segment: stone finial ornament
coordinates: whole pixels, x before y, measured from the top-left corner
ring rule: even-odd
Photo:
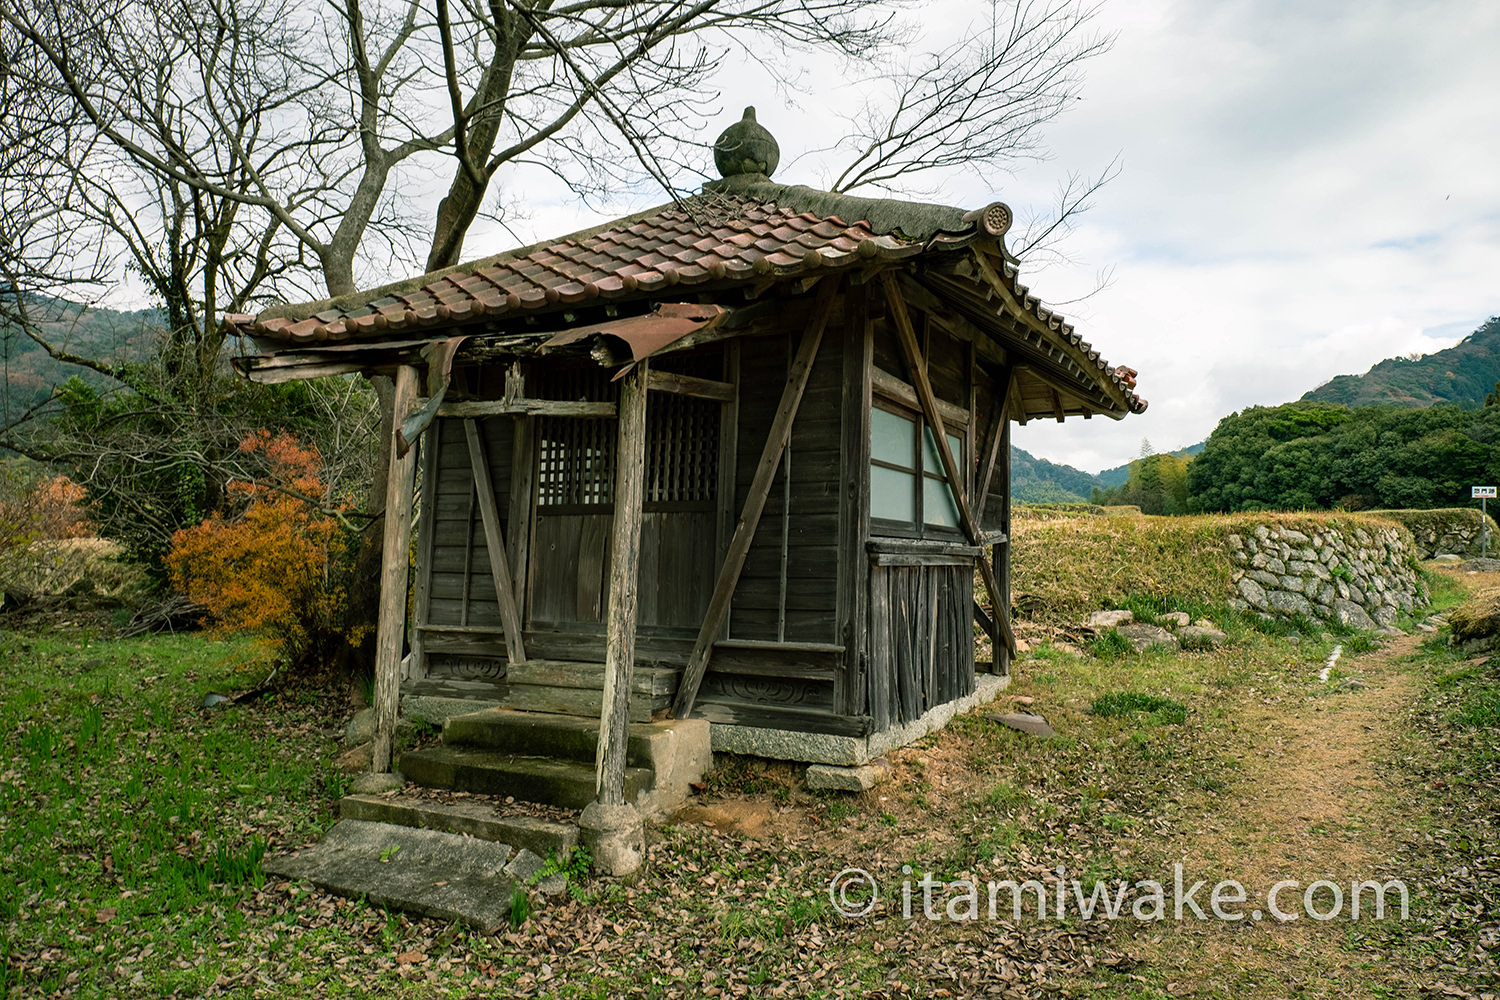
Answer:
[[[756,121],[755,107],[745,107],[743,118],[725,129],[714,144],[714,161],[722,177],[728,177],[744,174],[772,175],[779,162],[779,146],[772,134]]]

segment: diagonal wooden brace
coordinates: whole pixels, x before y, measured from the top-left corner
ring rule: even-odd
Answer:
[[[826,279],[819,289],[810,325],[804,333],[797,353],[788,372],[786,384],[731,540],[693,650],[683,674],[672,709],[673,718],[686,718],[692,710],[716,639],[721,629],[783,453],[825,329],[832,311],[839,282]]]
[[[474,419],[465,419],[464,424],[473,477],[482,520],[492,578],[494,582],[509,662],[519,664],[526,662],[521,622],[512,585],[512,574],[500,528],[498,508],[493,490],[487,456],[477,423]]]

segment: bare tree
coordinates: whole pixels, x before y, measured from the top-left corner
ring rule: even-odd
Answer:
[[[748,51],[783,79],[804,55],[879,68],[888,89],[872,96],[847,143],[852,159],[834,189],[893,185],[932,170],[977,163],[1005,165],[1040,154],[1042,129],[1076,96],[1081,64],[1108,44],[1090,29],[1091,8],[1068,0],[999,0],[991,19],[944,51],[914,59],[905,71],[887,65],[912,37],[899,17],[908,0],[326,0],[0,0],[4,87],[27,93],[36,115],[0,106],[0,148],[30,149],[39,182],[0,187],[4,217],[24,198],[28,224],[52,239],[11,243],[2,276],[21,329],[61,360],[77,361],[156,405],[201,413],[213,409],[224,384],[221,316],[275,301],[350,293],[371,276],[457,264],[475,220],[497,213],[491,188],[509,168],[539,167],[565,179],[583,196],[648,179],[669,191],[694,172],[717,100],[710,87],[726,51]],[[142,283],[162,310],[164,333],[157,371],[68,355],[25,310],[48,281],[101,288],[123,270]],[[184,453],[213,460],[206,437]],[[444,189],[434,205],[413,192]]]

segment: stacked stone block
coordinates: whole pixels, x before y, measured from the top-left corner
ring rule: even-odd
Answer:
[[[1306,616],[1361,629],[1373,629],[1394,622],[1399,613],[1427,603],[1427,594],[1415,568],[1414,552],[1409,533],[1399,528],[1321,526],[1308,533],[1286,526],[1262,525],[1226,536],[1234,566],[1232,577],[1234,591],[1230,604],[1239,609],[1286,617]]]

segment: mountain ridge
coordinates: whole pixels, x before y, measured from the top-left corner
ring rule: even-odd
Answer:
[[[1363,374],[1336,376],[1301,396],[1299,401],[1335,402],[1348,406],[1389,405],[1420,407],[1448,404],[1470,407],[1479,406],[1500,380],[1500,316],[1492,317],[1454,346],[1416,358],[1400,357],[1381,360]]]

